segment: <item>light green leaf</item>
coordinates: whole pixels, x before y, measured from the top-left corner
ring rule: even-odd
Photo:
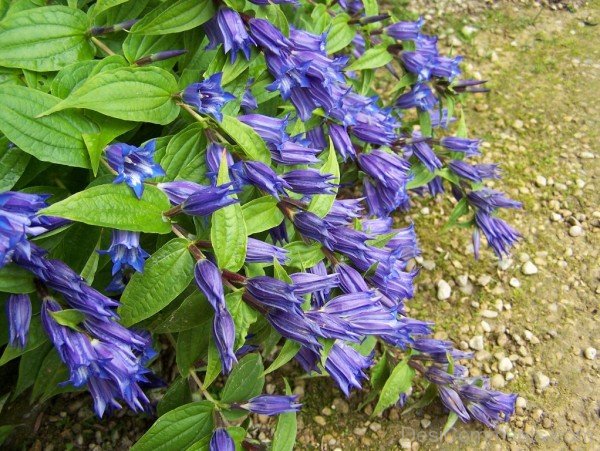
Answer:
[[[382,389],[378,402],[374,410],[372,415],[376,416],[384,410],[397,402],[401,394],[407,391],[411,386],[415,371],[413,368],[408,365],[408,360],[405,359],[398,363],[390,375]]]
[[[204,23],[214,16],[215,10],[214,3],[210,0],[167,0],[142,18],[130,31],[135,34],[158,35],[176,33],[194,28]]]
[[[77,112],[71,111],[62,111],[49,117],[37,118],[39,114],[57,105],[60,99],[29,88],[5,84],[0,86],[0,130],[12,142],[25,152],[34,156],[40,160],[60,164],[85,168],[89,167],[89,159],[82,133],[95,133],[99,131],[97,126]]]
[[[468,202],[466,198],[462,198],[455,206],[452,211],[448,218],[447,222],[444,226],[442,230],[445,231],[457,223],[460,218],[465,215],[469,212],[469,206]]]
[[[93,8],[93,12],[92,17],[95,17],[105,11],[128,1],[129,0],[98,0]]]
[[[41,114],[47,115],[70,108],[83,108],[92,110],[114,118],[139,122],[149,122],[163,125],[172,122],[180,112],[173,96],[178,90],[177,83],[173,75],[167,71],[158,67],[145,66],[143,67],[123,67],[101,72],[89,78],[83,83],[65,99]]]
[[[62,99],[66,98],[70,93],[72,91],[78,87],[91,73],[95,66],[99,65],[99,60],[88,60],[75,62],[66,66],[57,73],[51,84],[51,94]]]
[[[269,366],[264,372],[265,375],[274,371],[285,365],[287,363],[300,351],[301,345],[295,341],[291,340],[286,340],[278,355],[274,361]]]
[[[367,69],[372,69],[384,66],[392,61],[393,57],[387,50],[386,45],[382,45],[366,50],[362,56],[345,68],[345,71],[351,71]]]
[[[350,18],[349,14],[338,14],[333,19],[331,27],[327,35],[326,50],[328,54],[333,54],[347,47],[352,41],[356,34],[356,29],[347,24]]]
[[[101,124],[99,132],[91,134],[86,133],[82,134],[89,155],[91,166],[95,176],[97,173],[102,153],[108,144],[112,142],[117,137],[134,128],[136,123],[123,121],[108,117],[102,117],[102,120],[97,121]]]
[[[264,196],[246,203],[242,207],[242,211],[246,224],[246,230],[248,235],[249,235],[261,232],[277,226],[284,220],[283,214],[277,206],[278,201],[271,196]]]
[[[85,318],[85,314],[78,310],[74,309],[66,309],[54,312],[50,312],[55,321],[59,324],[73,329],[77,329],[77,327]]]
[[[413,164],[411,168],[411,179],[406,183],[406,189],[412,189],[420,187],[425,185],[435,178],[435,173],[429,171],[426,166],[419,162],[420,163]]]
[[[243,357],[233,369],[221,393],[221,400],[226,403],[240,402],[248,400],[260,394],[262,391],[265,381],[263,373],[264,369],[260,355],[256,352]]]
[[[288,252],[289,259],[286,265],[302,269],[313,267],[325,257],[319,243],[307,244],[301,241],[296,241],[283,246]]]
[[[335,188],[335,194],[320,194],[313,196],[309,205],[308,210],[320,217],[325,217],[329,212],[335,200],[337,193],[337,188]],[[320,174],[330,174],[334,176],[332,183],[338,184],[340,180],[340,170],[332,140],[330,140],[330,144],[327,159],[320,169]]]
[[[235,340],[234,349],[237,349],[245,343],[249,328],[257,319],[257,313],[242,300],[243,289],[228,294],[225,296],[227,307],[234,321],[235,329]]]
[[[265,143],[259,135],[249,126],[241,122],[232,116],[224,115],[220,125],[224,132],[234,140],[240,147],[243,152],[249,159],[263,162],[268,165],[271,161],[271,155]]]
[[[153,54],[168,50],[182,48],[183,46],[182,38],[180,34],[157,35],[145,35],[129,33],[122,45],[124,55],[131,64],[143,57]],[[161,67],[165,69],[171,69],[177,62],[179,58],[170,58],[166,60],[150,63],[151,65]]]
[[[23,11],[6,17],[0,24],[0,65],[7,67],[17,67],[39,72],[56,71],[73,62],[94,58],[95,50],[87,36],[88,27],[87,16],[82,11],[64,6],[49,6]]]
[[[448,416],[447,420],[444,426],[441,437],[444,437],[453,427],[456,422],[459,418],[457,414],[454,412],[450,412]]]
[[[297,432],[297,420],[295,412],[288,412],[288,413],[279,414],[276,427],[273,438],[272,447],[272,451],[292,451],[294,448]],[[292,392],[288,382],[284,379],[286,387],[286,395],[291,395]]]
[[[213,430],[213,410],[214,406],[209,401],[202,401],[184,405],[168,412],[159,418],[131,449],[133,451],[161,451],[184,450],[196,442],[203,440],[209,440]]]
[[[219,268],[236,272],[243,266],[245,259],[248,239],[244,217],[240,204],[238,203],[219,209],[212,214],[211,227],[211,241]],[[219,185],[229,182],[228,167],[225,154],[223,154],[221,161],[217,183]]]
[[[176,238],[167,243],[157,251],[146,261],[143,273],[136,272],[132,277],[121,297],[121,305],[118,310],[123,324],[129,326],[149,317],[163,309],[188,286],[193,277],[194,261],[188,250],[188,240],[181,238]]]
[[[207,334],[209,338],[207,365],[205,374],[204,383],[205,388],[207,388],[214,382],[221,372],[222,366],[220,356],[215,344],[212,334]]]
[[[169,233],[171,229],[169,222],[164,219],[162,213],[170,208],[170,204],[165,194],[157,188],[151,185],[146,185],[141,199],[137,199],[129,187],[124,184],[104,184],[81,191],[44,209],[40,213],[51,216],[56,216],[92,225],[115,228],[123,230],[153,233]]]

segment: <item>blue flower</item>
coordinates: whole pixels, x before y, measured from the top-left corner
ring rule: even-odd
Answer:
[[[238,404],[236,407],[242,408],[253,413],[272,416],[290,412],[297,412],[301,409],[301,404],[297,402],[299,396],[293,395],[289,396],[279,395],[259,395],[242,404]]]
[[[172,205],[178,205],[185,201],[188,197],[196,192],[200,192],[206,187],[197,183],[188,181],[176,181],[172,182],[157,183],[157,187],[166,194]]]
[[[283,52],[291,50],[292,42],[287,38],[275,27],[268,21],[264,19],[251,19],[249,22],[250,34],[256,43],[272,54],[279,55]]]
[[[311,320],[302,310],[296,307],[285,310],[276,309],[267,313],[266,318],[276,331],[284,337],[295,341],[308,349],[318,353],[322,347],[317,338],[323,335],[318,325]]]
[[[289,186],[291,190],[297,193],[306,195],[323,194],[335,194],[334,188],[337,186],[331,181],[334,177],[332,174],[323,174],[315,169],[296,169],[283,174],[282,177]]]
[[[338,283],[338,274],[328,274],[312,273],[300,272],[291,274],[290,276],[293,281],[294,287],[294,293],[299,296],[311,293],[325,291],[329,292],[333,288],[337,287]]]
[[[428,139],[421,136],[420,133],[415,132],[410,144],[407,149],[405,154],[408,156],[413,155],[417,157],[425,166],[430,172],[435,172],[436,169],[442,169],[442,164],[437,155],[429,145],[426,140]]]
[[[222,78],[222,73],[220,72],[212,75],[207,79],[201,82],[191,84],[182,92],[182,98],[184,102],[195,107],[200,113],[209,114],[215,117],[218,121],[222,120],[221,108],[228,102],[235,99],[235,96],[230,93],[223,91],[221,86]]]
[[[412,73],[418,76],[418,82],[421,83],[429,80],[432,72],[433,61],[427,52],[411,51],[409,52],[403,52],[401,55],[401,60],[407,70]]]
[[[348,157],[352,159],[356,158],[356,151],[353,145],[346,129],[342,126],[335,124],[331,124],[329,127],[329,131],[335,150],[341,155],[344,162]]]
[[[272,157],[277,163],[285,165],[312,164],[316,163],[320,160],[315,156],[321,151],[317,148],[308,147],[312,144],[305,139],[296,136],[289,140],[282,143],[282,144],[271,150]]]
[[[326,47],[327,33],[323,33],[318,35],[302,30],[290,26],[290,39],[294,44],[295,49],[305,51],[311,51],[326,55]]]
[[[211,185],[216,186],[220,166],[223,155],[225,156],[227,165],[230,170],[229,172],[231,177],[231,167],[234,166],[234,160],[230,153],[222,146],[213,142],[211,142],[206,149],[206,163],[207,167],[206,176],[210,181]]]
[[[256,110],[258,107],[257,99],[255,97],[252,93],[250,86],[253,82],[255,80],[251,77],[248,81],[247,86],[242,97],[241,106],[243,110],[246,114],[250,114],[250,112]]]
[[[286,264],[288,257],[288,251],[284,249],[267,243],[253,238],[248,238],[246,257],[246,263],[272,263],[275,258],[280,264]]]
[[[115,275],[123,269],[129,267],[139,272],[143,272],[145,260],[150,255],[142,249],[139,242],[141,233],[118,230],[112,230],[112,241],[108,250],[104,251],[99,251],[100,254],[109,254],[113,263],[112,274]]]
[[[259,114],[249,114],[238,116],[238,120],[253,128],[256,133],[268,144],[279,146],[289,139],[289,135],[284,131],[287,127],[288,123],[287,117],[282,119],[267,116]]]
[[[469,192],[467,195],[468,200],[470,204],[487,213],[490,213],[499,208],[510,208],[517,209],[522,207],[521,203],[508,198],[503,193],[487,188],[483,188],[479,190]]]
[[[362,275],[354,268],[344,263],[339,263],[334,267],[339,276],[339,285],[346,294],[366,291],[370,290]]]
[[[476,139],[472,139],[457,137],[452,137],[448,136],[440,139],[440,144],[447,149],[453,152],[460,152],[464,153],[467,157],[475,156],[480,154],[479,148],[482,140]]]
[[[259,276],[248,279],[246,283],[246,293],[250,295],[261,304],[278,310],[286,311],[300,306],[303,302],[294,295],[294,286],[277,279],[267,276]]]
[[[345,226],[350,224],[355,219],[360,217],[363,209],[361,204],[362,198],[357,199],[347,199],[335,200],[329,212],[324,219],[328,226]]]
[[[413,22],[403,21],[405,22],[399,22],[392,24],[385,28],[386,34],[396,39],[401,40],[416,40],[420,34],[420,30],[424,24],[424,20],[421,16],[417,21]]]
[[[519,232],[507,224],[506,222],[499,218],[491,216],[490,214],[483,210],[478,210],[475,215],[475,222],[477,227],[482,231],[486,238],[489,245],[500,258],[504,255],[510,255],[510,249],[521,236]]]
[[[209,187],[203,186],[198,190],[189,195],[181,204],[182,211],[188,215],[197,216],[206,216],[220,209],[238,202],[236,198],[230,196],[237,191],[231,190],[231,183],[214,187]]]
[[[154,157],[156,142],[155,140],[150,140],[142,147],[137,147],[122,143],[113,144],[105,148],[109,166],[118,173],[113,183],[125,183],[130,186],[138,198],[141,198],[144,188],[143,183],[145,179],[166,175],[164,171],[160,165],[154,161]]]
[[[246,161],[244,164],[244,177],[249,183],[270,194],[279,200],[279,195],[286,195],[286,189],[292,189],[289,183],[283,178],[277,175],[272,168],[261,162],[255,161]]]
[[[6,315],[8,320],[9,340],[9,344],[14,347],[25,348],[27,341],[32,312],[31,302],[29,296],[24,294],[11,294],[6,301]]]
[[[459,66],[463,58],[459,56],[452,58],[438,56],[433,59],[430,68],[430,73],[437,77],[445,78],[451,81],[457,77],[461,72]]]
[[[209,445],[209,451],[235,451],[235,444],[233,440],[225,428],[216,428],[211,438]]]
[[[230,54],[230,62],[234,63],[237,57],[238,51],[241,51],[247,60],[250,60],[251,47],[255,44],[248,34],[245,26],[238,12],[226,7],[221,7],[213,18],[204,25],[204,29],[209,39],[208,49],[216,48],[217,44],[223,44],[223,50],[225,54]]]
[[[327,225],[323,219],[313,213],[306,211],[302,211],[294,214],[293,219],[293,223],[300,234],[307,238],[310,238],[321,243],[331,250],[333,250],[332,245],[333,239],[327,228]]]
[[[400,96],[397,100],[395,105],[399,108],[404,109],[409,109],[415,107],[422,111],[429,111],[434,108],[438,101],[427,84],[419,83],[414,85],[410,91]]]
[[[351,347],[337,340],[331,349],[326,362],[325,368],[332,378],[338,385],[345,395],[349,396],[351,388],[355,388],[360,389],[363,380],[367,379],[367,375],[364,371],[372,365],[373,361],[373,354],[365,357]]]
[[[481,183],[484,179],[491,178],[499,178],[501,175],[497,164],[479,164],[473,165],[461,160],[453,160],[448,163],[449,168],[460,177],[471,181]]]
[[[226,305],[220,270],[213,263],[206,259],[203,259],[198,261],[195,267],[195,281],[199,289],[205,296],[215,311],[215,315],[213,319],[213,337],[222,362],[223,372],[226,374],[230,372],[233,366],[237,361],[234,351],[235,333],[235,325]]]

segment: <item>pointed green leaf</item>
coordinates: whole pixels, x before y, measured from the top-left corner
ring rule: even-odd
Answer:
[[[337,188],[335,188],[335,194],[321,194],[313,196],[309,205],[308,210],[320,217],[325,217],[329,212],[335,200],[337,193]],[[333,143],[330,139],[330,144],[327,159],[320,169],[320,174],[330,174],[335,177],[330,181],[333,183],[338,184],[340,179],[340,170],[335,150],[333,146]]]
[[[242,210],[246,225],[247,233],[249,235],[261,232],[277,226],[284,220],[283,214],[277,206],[278,201],[271,196],[265,196],[255,199],[243,205]]]
[[[397,402],[401,394],[407,391],[411,386],[415,371],[413,368],[408,365],[408,360],[406,359],[398,363],[390,375],[382,389],[378,402],[374,410],[372,415],[376,416],[384,410]]]
[[[130,31],[135,34],[158,35],[176,33],[194,28],[204,23],[214,16],[215,11],[215,7],[212,0],[167,0],[142,18]]]
[[[365,52],[362,56],[345,68],[345,71],[351,71],[367,69],[372,69],[384,66],[392,61],[393,57],[387,50],[386,45],[381,45],[367,50]]]
[[[245,355],[234,367],[221,393],[221,400],[226,403],[241,402],[246,401],[258,395],[262,392],[265,381],[263,373],[264,369],[260,355],[256,353]]]
[[[241,122],[237,119],[228,115],[224,115],[220,125],[224,132],[234,140],[238,144],[245,155],[250,159],[260,161],[266,164],[270,164],[271,160],[270,152],[261,137],[249,126]]]

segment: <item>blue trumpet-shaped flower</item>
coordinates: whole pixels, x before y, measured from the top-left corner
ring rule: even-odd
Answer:
[[[235,451],[235,442],[229,434],[226,429],[222,428],[216,428],[211,438],[209,445],[209,451]]]
[[[27,342],[32,312],[31,302],[29,296],[24,294],[11,294],[6,301],[6,315],[8,320],[9,340],[9,344],[14,347],[25,348]]]
[[[221,7],[213,18],[204,25],[204,29],[209,39],[208,49],[213,49],[219,44],[223,44],[223,50],[225,54],[230,54],[230,62],[234,63],[237,57],[238,52],[242,52],[246,59],[250,59],[251,48],[254,44],[253,40],[249,36],[245,26],[238,12],[226,7]]]
[[[222,73],[220,72],[212,75],[207,79],[201,82],[191,84],[182,92],[182,98],[184,102],[196,108],[200,113],[207,114],[214,116],[217,120],[221,121],[222,117],[221,108],[228,102],[237,98],[230,93],[224,91],[221,85],[222,79]]]
[[[165,175],[164,171],[160,165],[154,161],[154,156],[156,144],[156,140],[151,140],[142,147],[137,147],[122,143],[113,144],[107,147],[106,152],[108,163],[112,169],[118,173],[113,183],[125,183],[130,186],[138,198],[141,198],[144,188],[144,180],[151,178]]]
[[[289,396],[279,395],[259,395],[249,400],[245,403],[238,404],[237,407],[247,410],[253,413],[271,416],[289,412],[296,412],[300,410],[301,404],[297,402],[299,396],[293,395]]]

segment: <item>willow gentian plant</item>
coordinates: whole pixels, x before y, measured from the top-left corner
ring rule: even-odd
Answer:
[[[0,288],[6,309],[0,365],[19,358],[19,378],[12,398],[32,388],[32,401],[48,399],[61,391],[87,390],[99,418],[124,407],[159,417],[133,449],[233,449],[247,440],[248,414],[280,415],[273,437],[273,450],[293,448],[299,399],[287,389],[277,394],[264,394],[265,375],[295,361],[308,375],[328,375],[346,396],[364,388],[370,376],[375,415],[395,405],[420,408],[438,396],[450,413],[448,423],[476,420],[492,428],[512,415],[516,396],[491,390],[487,378],[470,376],[461,361],[472,357],[449,342],[432,338],[432,322],[407,316],[404,304],[412,298],[418,270],[413,261],[420,251],[414,225],[394,222],[394,213],[409,211],[414,196],[441,196],[455,204],[446,226],[471,230],[476,258],[484,241],[502,258],[520,236],[497,213],[521,206],[484,183],[500,176],[498,165],[477,163],[481,142],[467,133],[464,103],[469,93],[485,92],[484,81],[461,78],[461,57],[444,55],[422,19],[407,22],[381,11],[374,0],[349,2],[233,0],[98,1],[45,6],[0,2],[0,190]],[[414,401],[411,390],[417,377],[426,394]],[[390,82],[384,93],[374,90],[375,79]]]

